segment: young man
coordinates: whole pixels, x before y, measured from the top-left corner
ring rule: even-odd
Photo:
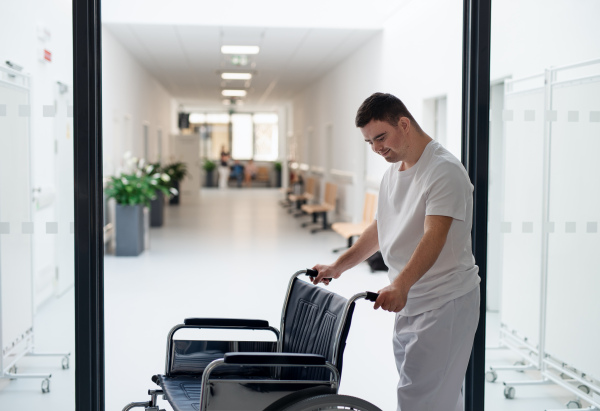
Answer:
[[[468,363],[479,316],[479,278],[471,248],[472,200],[473,187],[463,166],[453,155],[423,131],[401,101],[391,94],[375,93],[364,101],[357,113],[356,124],[373,150],[391,164],[381,182],[376,219],[349,250],[330,265],[317,265],[313,268],[320,273],[312,281],[328,283],[327,278],[339,278],[343,272],[356,265],[380,249],[389,270],[390,285],[381,290],[373,308],[397,313],[393,340],[394,352],[400,379],[397,390],[399,411],[460,411],[464,410],[461,388]]]

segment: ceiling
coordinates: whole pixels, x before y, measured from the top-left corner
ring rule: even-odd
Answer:
[[[371,0],[367,3],[363,1],[333,0],[169,0],[102,0],[102,23],[167,90],[173,96],[187,107],[212,108],[223,108],[221,92],[223,88],[247,88],[247,97],[243,98],[244,106],[273,107],[290,99],[328,72],[382,30],[388,19],[414,0]],[[220,52],[220,47],[227,44],[260,46],[260,53],[249,60],[254,76],[248,85],[241,81],[224,84],[218,74],[230,64]]]
[[[168,92],[186,106],[209,107],[222,106],[221,89],[226,88],[247,88],[248,94],[243,100],[246,106],[272,107],[290,99],[341,62],[379,31],[375,29],[275,27],[228,27],[193,25],[161,24],[104,23],[104,27],[109,30],[148,71],[165,87]],[[225,44],[260,45],[260,54],[249,57],[249,66],[235,68],[226,56],[221,54],[220,47]],[[226,69],[230,71],[250,71],[255,73],[249,84],[242,80],[223,81],[219,73]]]

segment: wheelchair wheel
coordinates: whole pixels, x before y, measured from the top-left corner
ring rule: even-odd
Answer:
[[[344,410],[367,411],[381,411],[381,409],[374,405],[364,400],[355,397],[344,395],[331,394],[329,395],[321,395],[300,400],[286,407],[281,411],[310,411],[333,410]]]

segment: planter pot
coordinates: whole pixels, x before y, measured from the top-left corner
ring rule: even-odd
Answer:
[[[144,209],[143,205],[124,205],[116,204],[116,247],[115,254],[118,256],[138,256],[144,249]]]
[[[150,227],[162,227],[164,220],[164,206],[165,202],[164,193],[161,191],[156,191],[156,198],[151,201],[150,208]]]
[[[275,169],[276,181],[276,187],[281,187],[282,185],[282,170],[278,169]]]
[[[175,188],[178,192],[178,194],[176,195],[172,195],[169,201],[169,204],[173,205],[175,204],[179,204],[179,188],[180,186],[179,181],[174,181],[173,184],[173,188]]]
[[[205,171],[206,175],[206,179],[205,186],[208,187],[214,187],[214,170],[208,170],[210,171]]]

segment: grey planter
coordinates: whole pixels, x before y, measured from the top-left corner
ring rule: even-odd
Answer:
[[[206,177],[205,187],[213,187],[215,186],[214,181],[214,170],[209,170],[211,171],[205,171]]]
[[[116,204],[116,247],[115,254],[118,256],[138,256],[144,249],[144,220],[143,205],[124,205]]]
[[[157,190],[155,199],[151,201],[150,208],[150,227],[162,227],[164,220],[164,214],[165,200],[163,192]]]
[[[179,198],[179,190],[180,186],[179,181],[173,181],[172,187],[176,189],[178,192],[178,194],[170,196],[169,204],[173,205],[177,205],[180,203]]]

